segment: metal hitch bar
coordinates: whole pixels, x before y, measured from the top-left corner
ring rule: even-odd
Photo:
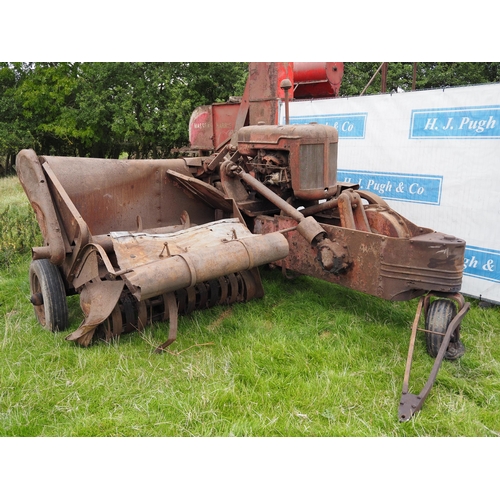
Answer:
[[[431,294],[429,294],[420,298],[413,324],[402,390],[402,395],[400,400],[398,413],[400,422],[405,422],[410,420],[415,413],[421,409],[434,383],[443,358],[448,348],[453,333],[457,328],[470,307],[470,303],[466,302],[461,294],[447,294],[446,297],[454,299],[459,303],[460,309],[456,315],[449,324],[440,347],[428,380],[422,390],[418,395],[408,392],[410,373],[417,330],[422,310],[428,302]]]

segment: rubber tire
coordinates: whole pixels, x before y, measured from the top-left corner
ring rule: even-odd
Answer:
[[[29,274],[30,288],[32,297],[36,293],[41,293],[43,300],[43,304],[38,306],[34,305],[35,314],[39,323],[46,329],[53,332],[65,330],[68,326],[68,310],[65,287],[60,273],[58,267],[53,264],[47,259],[42,259],[38,260],[33,260],[30,265]]]
[[[455,303],[449,300],[443,299],[439,299],[433,301],[430,305],[426,314],[425,327],[426,330],[442,333],[445,333],[449,324],[457,314]],[[453,332],[446,352],[444,358],[450,360],[457,359],[463,355],[465,351],[465,347],[457,338],[456,332]],[[426,345],[428,354],[435,358],[440,348],[444,337],[441,335],[426,332]]]

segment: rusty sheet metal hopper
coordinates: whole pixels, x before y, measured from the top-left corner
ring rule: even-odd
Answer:
[[[264,295],[257,266],[285,258],[288,253],[288,244],[283,234],[255,235],[247,228],[236,204],[209,185],[193,178],[183,160],[119,160],[39,156],[32,150],[22,150],[17,157],[18,176],[34,210],[44,239],[44,245],[33,249],[33,258],[30,268],[31,301],[39,322],[49,330],[65,330],[68,325],[67,296],[78,293],[85,319],[77,330],[66,337],[83,346],[89,345],[95,335],[109,340],[138,329],[154,321],[168,320],[171,324],[168,340],[156,349],[160,351],[176,339],[177,312],[188,313],[196,309],[247,300]]]

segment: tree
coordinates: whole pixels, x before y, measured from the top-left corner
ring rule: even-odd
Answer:
[[[116,158],[124,152],[131,158],[162,158],[170,156],[172,150],[188,145],[188,127],[191,114],[197,106],[226,101],[231,95],[242,95],[248,73],[248,63],[228,62],[74,62],[39,62],[35,63],[0,63],[0,166],[0,173],[10,173],[18,150],[31,147],[39,154],[102,157]],[[477,84],[500,81],[500,63],[449,62],[417,63],[416,90],[451,86]],[[340,97],[359,95],[380,66],[378,62],[346,62]],[[387,69],[387,92],[412,90],[413,62],[389,62]],[[381,88],[381,71],[366,90],[367,94],[379,93]]]
[[[486,63],[476,62],[425,62],[416,64],[416,74],[415,89],[418,90],[479,84],[496,82],[500,82],[500,63],[490,62]],[[374,62],[345,63],[343,80],[340,91],[341,97],[360,95],[362,91],[379,68],[382,63]],[[386,92],[412,91],[413,71],[413,63],[407,62],[388,62],[387,69]],[[382,74],[380,70],[371,84],[366,90],[365,94],[375,94],[381,91]]]
[[[134,158],[169,157],[171,149],[187,145],[189,117],[196,106],[228,100],[230,95],[242,94],[248,66],[244,63],[143,63],[139,62],[59,63],[0,63],[0,156],[6,159],[1,164],[12,165],[19,149],[31,147],[40,154],[103,157],[117,157],[124,152]]]
[[[30,131],[36,141],[36,148],[46,154],[74,154],[77,149],[80,132],[76,125],[76,99],[78,88],[78,81],[79,63],[36,63],[29,66],[16,91],[15,98],[19,112],[19,118]]]
[[[21,116],[21,111],[16,96],[16,92],[26,73],[28,65],[19,63],[0,63],[0,175],[6,175],[12,173],[12,167],[15,162],[15,156],[20,149],[26,145],[32,148],[35,144],[34,136],[31,133],[29,127],[24,121]]]

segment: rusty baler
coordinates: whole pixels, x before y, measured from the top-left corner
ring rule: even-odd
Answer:
[[[235,203],[207,184],[192,178],[183,160],[120,160],[39,156],[33,150],[22,150],[17,157],[18,175],[34,209],[45,243],[42,247],[33,248],[33,258],[30,268],[31,299],[39,322],[51,331],[67,329],[68,314],[65,296],[78,293],[85,319],[77,330],[66,337],[83,346],[88,346],[96,333],[109,340],[158,320],[170,320],[169,338],[156,350],[161,351],[175,339],[178,313],[262,296],[263,290],[257,267],[288,255],[288,245],[283,234],[254,235],[247,228]],[[198,197],[177,187],[179,179],[190,178],[198,188]]]
[[[412,330],[399,410],[400,421],[409,420],[422,406],[434,382],[443,359],[457,359],[465,351],[460,339],[460,324],[469,307],[460,293],[466,241],[413,224],[395,211],[379,196],[359,189],[359,185],[337,182],[338,133],[335,128],[321,124],[293,125],[288,124],[288,101],[292,98],[331,97],[337,95],[343,72],[343,63],[250,63],[249,78],[242,98],[194,110],[190,123],[190,154],[180,160],[111,160],[38,156],[31,150],[20,151],[17,161],[18,175],[35,211],[46,244],[34,250],[30,271],[31,299],[40,322],[51,330],[67,328],[66,294],[79,293],[85,320],[67,339],[87,346],[96,333],[108,340],[157,320],[170,320],[169,339],[156,349],[159,353],[176,338],[178,312],[251,299],[264,294],[257,267],[269,263],[300,274],[304,274],[394,302],[420,297]],[[428,381],[418,395],[409,392],[409,379],[416,335],[422,313],[425,317],[425,333],[428,351],[436,359]],[[279,125],[279,106],[285,104],[285,124]]]

